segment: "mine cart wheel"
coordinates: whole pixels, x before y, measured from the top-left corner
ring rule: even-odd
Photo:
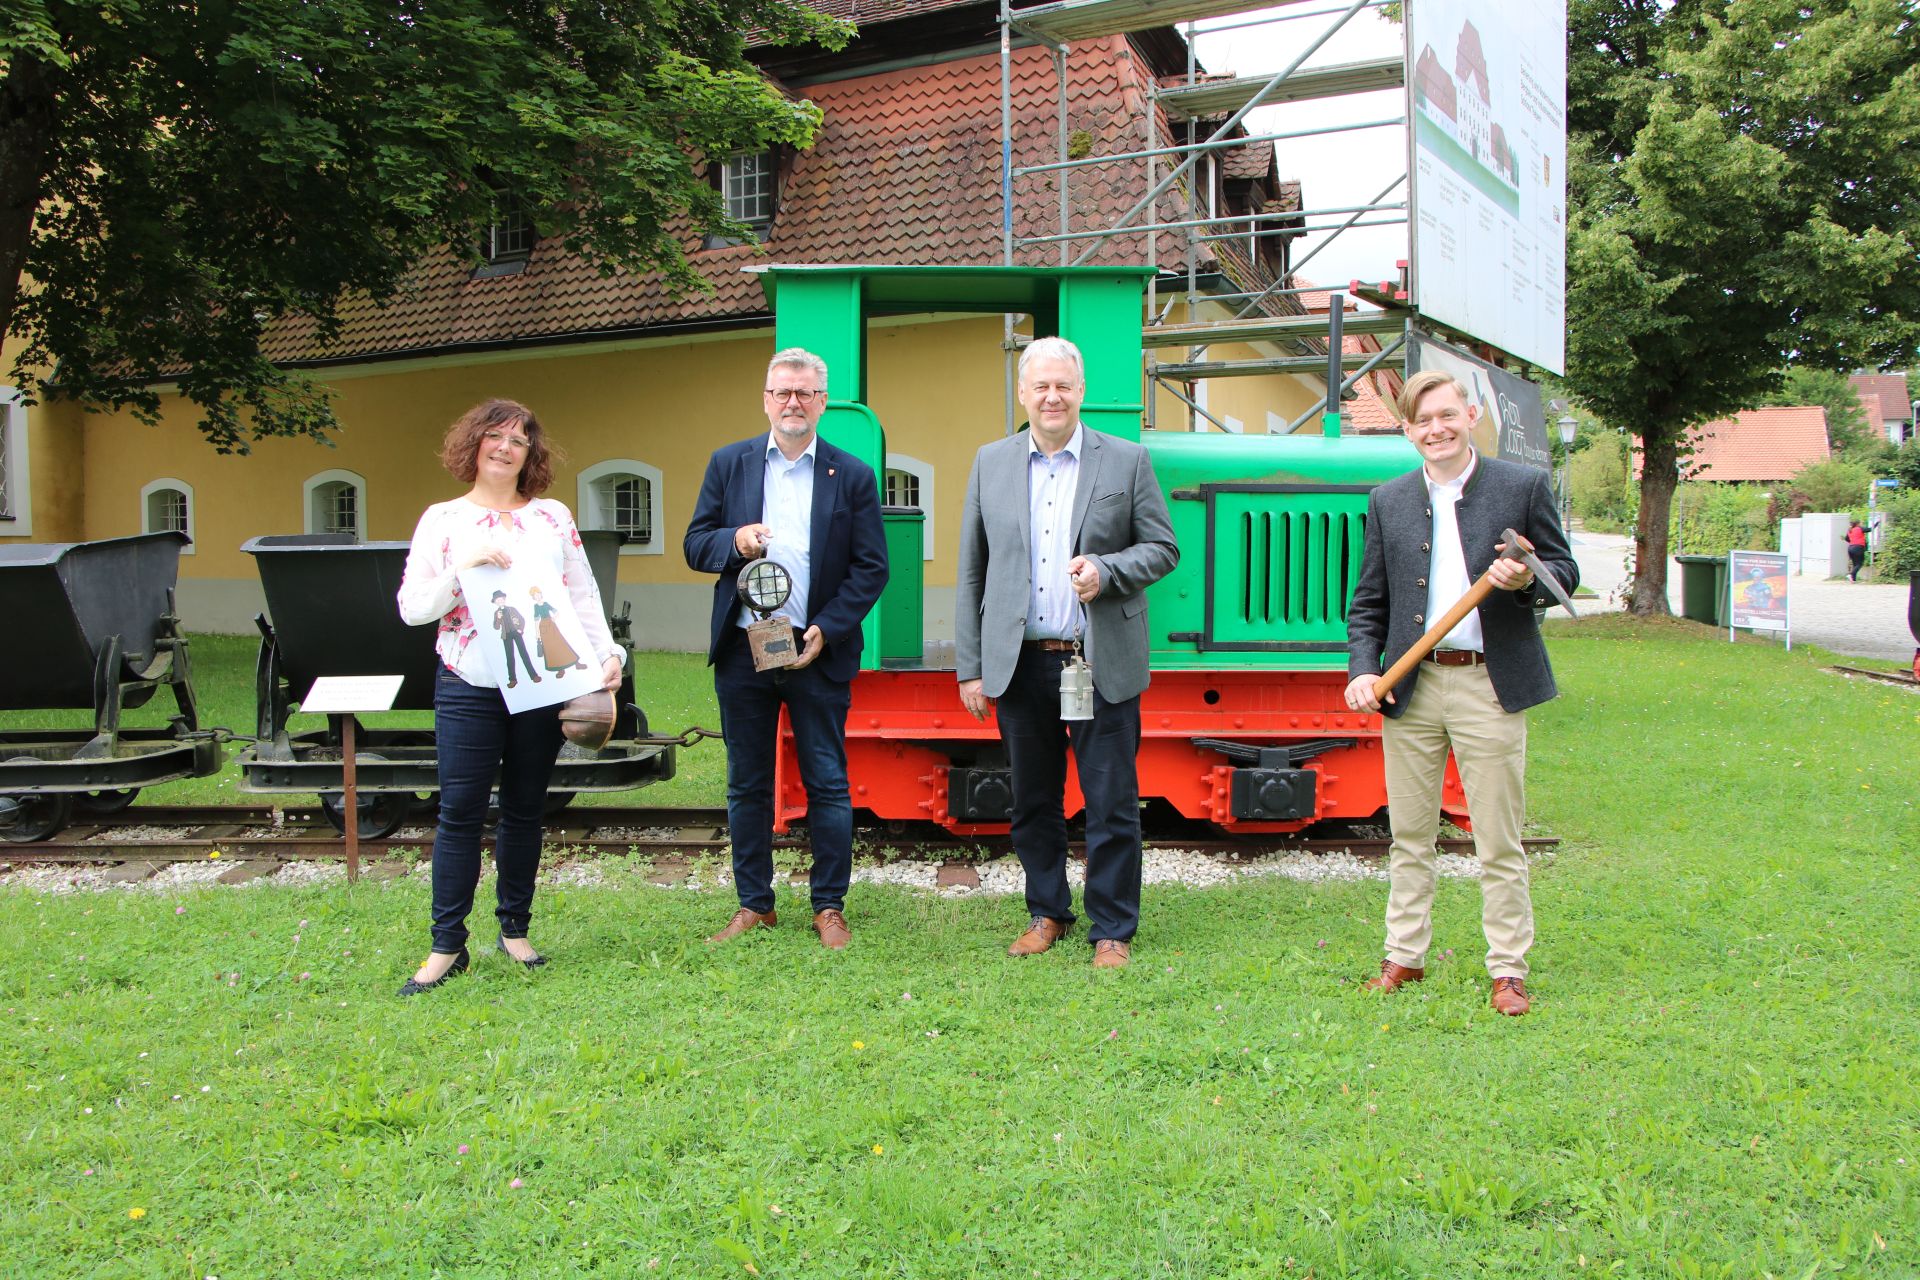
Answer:
[[[410,816],[429,818],[437,814],[440,798],[438,790],[413,794],[409,807]]]
[[[80,815],[88,817],[105,816],[120,812],[130,806],[138,796],[140,788],[113,789],[79,794],[75,796],[75,809]]]
[[[404,824],[413,800],[409,793],[375,792],[360,794],[358,809],[358,838],[365,840],[386,839]],[[322,792],[319,796],[323,814],[336,832],[345,835],[345,799],[343,793]]]
[[[577,793],[568,791],[548,791],[545,796],[544,815],[550,818],[556,816],[570,804],[575,798]]]
[[[9,824],[0,827],[0,840],[12,843],[29,843],[48,839],[66,825],[73,811],[73,796],[69,793],[47,793],[43,794],[17,794],[5,797],[18,805]]]

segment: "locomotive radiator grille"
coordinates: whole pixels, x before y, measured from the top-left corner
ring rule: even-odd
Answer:
[[[1217,487],[1210,495],[1207,631],[1203,648],[1322,650],[1345,648],[1347,607],[1358,581],[1365,531],[1365,489],[1246,485]]]

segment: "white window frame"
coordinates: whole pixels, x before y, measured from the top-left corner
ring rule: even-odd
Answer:
[[[918,481],[920,496],[920,508],[925,514],[923,525],[923,562],[935,559],[934,514],[936,509],[935,472],[933,465],[910,455],[888,452],[885,456],[884,469],[901,471],[913,476]],[[884,504],[884,473],[881,478],[882,496]]]
[[[11,496],[12,519],[0,519],[0,538],[28,538],[33,537],[30,451],[28,436],[28,413],[18,388],[0,385],[0,445],[8,454],[3,460]]]
[[[737,220],[755,228],[763,238],[774,217],[779,168],[777,155],[770,149],[762,151],[745,151],[732,154],[722,161],[720,182],[721,197],[728,214]],[[737,199],[744,203],[748,198],[764,207],[764,214],[748,216],[735,207]],[[753,193],[746,195],[736,192],[736,186],[745,188],[751,182]]]
[[[649,481],[649,515],[653,538],[647,542],[622,542],[620,555],[663,555],[665,551],[665,511],[663,473],[658,467],[633,459],[619,458],[605,460],[583,470],[578,476],[576,512],[578,526],[584,530],[603,530],[611,527],[601,499],[601,481],[620,475],[631,475]]]
[[[146,484],[140,491],[140,516],[142,532],[149,533],[156,532],[152,519],[151,499],[157,493],[163,490],[179,491],[185,498],[186,518],[184,531],[189,540],[189,544],[182,548],[181,555],[193,555],[197,546],[196,531],[196,502],[193,487],[186,482],[172,477],[161,477]]]
[[[319,527],[315,511],[316,491],[326,485],[343,482],[356,487],[355,535],[360,542],[367,542],[367,529],[369,494],[366,478],[358,473],[343,469],[331,469],[310,476],[303,482],[302,505],[303,532],[310,534],[324,532]]]

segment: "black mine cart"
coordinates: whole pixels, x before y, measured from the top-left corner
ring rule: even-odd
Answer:
[[[174,611],[174,591],[185,534],[165,532],[82,543],[0,545],[0,598],[6,601],[7,624],[0,628],[0,710],[92,709],[92,728],[30,728],[0,732],[0,839],[19,842],[47,839],[77,812],[91,816],[124,808],[144,786],[216,773],[223,761],[215,731],[199,729],[186,642]],[[122,713],[142,706],[163,688],[170,688],[178,711],[165,728],[123,728]]]
[[[330,715],[324,728],[291,733],[288,720],[317,677],[384,675],[404,677],[394,711],[430,711],[438,664],[435,626],[408,627],[398,616],[397,596],[410,544],[403,542],[356,542],[348,535],[273,535],[253,538],[242,547],[256,559],[269,611],[256,621],[263,635],[256,670],[257,720],[253,742],[239,753],[247,790],[258,792],[319,792],[326,817],[344,834],[342,741],[345,716]],[[354,729],[358,835],[371,840],[392,835],[416,809],[426,822],[437,784],[436,746],[432,729],[368,726],[356,720]],[[580,791],[628,791],[674,776],[675,741],[649,738],[645,714],[634,703],[631,661],[617,698],[618,712],[612,740],[597,751],[564,744],[549,788],[549,808],[556,811]],[[619,543],[617,534],[590,532],[581,536],[604,601],[612,601]],[[614,640],[631,654],[630,621],[624,612],[608,619]]]

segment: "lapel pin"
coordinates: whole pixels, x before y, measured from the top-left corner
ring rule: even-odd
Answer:
[[[827,474],[831,477],[836,474],[835,468],[829,467]]]

